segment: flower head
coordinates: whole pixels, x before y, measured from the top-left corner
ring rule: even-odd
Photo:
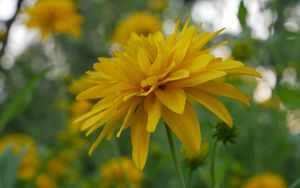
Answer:
[[[208,149],[209,151],[208,144],[206,143],[204,144],[203,144],[200,151],[196,152],[191,151],[183,147],[181,151],[182,157],[183,162],[190,168],[192,169],[196,169],[204,163],[206,158],[208,154]]]
[[[144,177],[143,173],[137,169],[136,169],[134,165],[130,159],[125,157],[121,157],[123,158],[119,158],[113,159],[102,165],[100,169],[101,181],[101,187],[115,187],[113,186],[120,188],[126,187],[126,181],[124,176],[126,175],[130,184],[135,188],[141,187],[141,183]]]
[[[38,176],[36,182],[36,188],[56,188],[57,186],[55,181],[54,178],[46,174],[42,174]]]
[[[115,42],[123,44],[128,40],[132,32],[133,32],[139,35],[145,35],[145,36],[151,33],[153,33],[160,30],[161,28],[161,23],[158,17],[149,13],[150,12],[137,12],[125,18],[118,23],[114,32],[112,36],[112,41]]]
[[[13,153],[17,155],[18,154],[25,148],[27,149],[25,155],[20,164],[19,172],[18,173],[18,177],[23,180],[29,180],[34,176],[40,161],[40,158],[37,152],[36,146],[34,140],[30,137],[24,134],[11,134],[3,137],[0,141],[0,153],[2,153],[5,149],[11,145]]]
[[[34,6],[27,9],[26,11],[27,15],[28,13],[29,19],[26,24],[28,28],[37,28],[40,30],[42,38],[46,38],[50,34],[55,32],[60,33],[67,33],[77,37],[79,36],[81,31],[80,27],[83,19],[76,11],[76,7],[75,3],[71,0],[39,0]]]
[[[147,36],[132,35],[122,51],[114,51],[114,58],[99,58],[99,63],[94,64],[95,71],[86,72],[90,79],[96,85],[84,91],[76,97],[80,100],[99,99],[89,112],[76,119],[74,123],[82,122],[81,129],[89,135],[99,128],[103,128],[101,133],[89,151],[90,155],[106,135],[111,135],[118,128],[117,138],[123,130],[130,127],[131,131],[132,155],[135,165],[141,170],[144,166],[147,158],[150,134],[154,132],[161,117],[183,144],[190,150],[199,152],[201,143],[199,121],[195,110],[192,105],[193,101],[199,103],[215,114],[229,126],[233,125],[232,118],[226,107],[214,95],[219,95],[232,98],[245,104],[249,104],[247,97],[232,85],[223,82],[218,78],[236,75],[248,75],[261,76],[258,72],[245,66],[240,62],[232,60],[224,60],[208,53],[216,47],[204,48],[206,44],[222,30],[213,33],[205,32],[198,33],[199,28],[190,25],[188,20],[179,34],[179,21],[174,32],[166,38],[160,31]]]
[[[252,177],[246,181],[246,182],[243,187],[244,188],[285,188],[287,187],[286,183],[284,179],[278,175],[270,173],[265,173],[263,174],[262,174]]]
[[[223,143],[223,144],[227,145],[229,143],[234,144],[239,135],[239,130],[237,126],[238,125],[234,125],[230,127],[227,126],[226,123],[222,122],[218,122],[214,130],[214,134],[213,137],[215,137],[218,141],[222,141]]]

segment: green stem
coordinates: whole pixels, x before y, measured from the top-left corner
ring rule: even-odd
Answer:
[[[114,153],[117,158],[116,160],[119,167],[122,175],[125,181],[126,186],[129,188],[133,188],[132,184],[131,184],[127,175],[124,169],[124,168],[121,163],[119,157],[121,156],[119,146],[114,138],[113,140],[112,138],[112,142]]]
[[[188,186],[191,187],[192,187],[192,178],[194,170],[195,169],[191,168],[189,170],[188,182]]]
[[[167,123],[166,126],[165,126],[167,134],[170,147],[172,155],[172,157],[175,167],[179,183],[181,188],[186,188],[184,180],[183,174],[181,170],[179,161],[175,145],[175,143],[170,130],[168,126],[167,127]]]
[[[215,160],[216,150],[218,142],[218,140],[217,138],[214,142],[212,150],[211,167],[210,165],[211,169],[211,187],[214,188],[215,188]]]
[[[294,181],[290,187],[291,188],[296,188],[299,184],[300,186],[300,177]]]

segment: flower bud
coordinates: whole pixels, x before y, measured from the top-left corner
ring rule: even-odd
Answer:
[[[234,142],[235,144],[236,139],[239,135],[239,131],[237,126],[235,125],[234,125],[231,127],[230,127],[224,122],[219,122],[216,127],[214,131],[214,133],[213,137],[214,137],[218,140],[223,142],[223,144],[227,145],[228,142],[233,144]]]
[[[183,161],[186,165],[192,169],[196,169],[197,168],[203,164],[208,154],[208,149],[209,151],[208,144],[206,143],[204,144],[203,144],[200,151],[199,152],[195,152],[191,151],[184,147],[182,147],[181,154]]]
[[[251,59],[252,55],[253,55],[253,51],[252,46],[250,41],[243,40],[239,40],[234,43],[232,49],[232,55],[234,58],[235,59],[241,61],[246,61],[250,59]]]

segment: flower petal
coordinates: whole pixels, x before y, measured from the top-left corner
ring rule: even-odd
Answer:
[[[248,67],[241,67],[239,68],[226,70],[226,71],[228,75],[228,76],[235,75],[246,75],[255,76],[261,78],[262,78],[262,75],[257,71]]]
[[[124,128],[127,127],[128,123],[129,123],[129,119],[130,119],[136,106],[137,105],[132,104],[129,109],[129,111],[128,111],[121,127],[117,134],[117,137],[121,137],[120,136]]]
[[[157,98],[153,95],[149,95],[151,96],[147,96],[144,102],[144,106],[145,110],[147,113],[148,118],[147,123],[147,131],[150,132],[154,132],[156,128],[161,115],[161,108],[162,106],[160,101],[156,99]]]
[[[232,98],[244,104],[249,106],[250,105],[247,96],[237,89],[231,85],[226,83],[225,83],[208,82],[195,87],[198,89],[204,92],[211,93],[209,94],[214,94],[227,97]]]
[[[174,81],[169,83],[168,86],[176,88],[189,87],[197,86],[198,85],[211,80],[225,76],[227,74],[223,71],[201,71],[203,72],[199,72],[197,75],[191,76],[188,78]]]
[[[186,89],[187,94],[190,96],[205,107],[209,110],[211,111],[226,123],[231,127],[233,126],[233,123],[232,118],[229,112],[222,102],[220,102],[217,98],[212,95],[206,93],[195,89],[189,88],[190,89]]]
[[[209,54],[203,54],[205,55],[201,55],[194,58],[189,61],[185,64],[184,63],[184,68],[190,71],[190,72],[194,72],[204,69],[208,64],[214,57],[213,55]]]
[[[162,113],[162,115],[163,119],[170,128],[182,143],[189,149],[196,152],[200,150],[201,140],[200,131],[200,127],[197,115],[191,104],[187,103],[184,110],[183,114],[177,114],[173,112],[166,108],[163,108]]]
[[[140,170],[144,168],[147,159],[149,146],[150,134],[146,129],[147,122],[145,118],[146,115],[142,106],[141,105],[135,115],[136,119],[134,124],[131,127],[131,136],[132,152],[132,156],[135,166]]]
[[[77,96],[76,99],[79,100],[96,99],[105,97],[110,96],[117,93],[121,91],[127,90],[134,89],[134,87],[128,84],[124,83],[118,83],[116,84],[103,84],[94,86],[84,91]]]
[[[114,123],[110,123],[106,125],[101,132],[94,143],[92,144],[91,149],[90,147],[88,154],[89,152],[89,156],[91,156],[95,150],[96,148],[101,142],[106,135],[110,132],[114,130],[117,126],[118,125]]]
[[[184,69],[180,69],[180,70],[174,72],[163,81],[162,83],[166,83],[167,82],[181,79],[189,77],[189,71]]]
[[[243,67],[244,65],[244,64],[238,61],[237,61],[230,59],[228,60],[218,62],[210,63],[208,64],[207,68],[217,70],[224,70],[236,68]]]
[[[183,113],[185,106],[186,99],[186,95],[183,89],[177,89],[165,87],[166,88],[156,90],[155,93],[156,97],[167,107],[171,110],[177,113]]]

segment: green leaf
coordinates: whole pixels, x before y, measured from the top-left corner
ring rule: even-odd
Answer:
[[[15,155],[12,150],[12,146],[10,145],[4,150],[2,154],[0,154],[0,188],[13,188],[15,187],[16,179],[20,164],[22,159],[23,159],[28,148],[29,147],[24,147],[20,152],[18,155]]]
[[[276,96],[280,99],[280,101],[284,103],[288,108],[295,109],[300,107],[300,90],[290,88],[286,86],[278,86],[277,88],[276,86],[275,92]]]
[[[241,0],[239,7],[238,14],[238,18],[240,23],[243,28],[245,28],[247,23],[246,24],[246,19],[248,14],[247,10],[244,4],[244,2],[245,1]]]
[[[44,70],[43,72],[35,75],[30,78],[26,83],[24,87],[17,92],[16,93],[10,100],[4,108],[0,115],[0,132],[9,122],[13,120],[20,115],[26,110],[30,103],[32,98],[32,94],[36,85],[41,78],[44,73]]]

